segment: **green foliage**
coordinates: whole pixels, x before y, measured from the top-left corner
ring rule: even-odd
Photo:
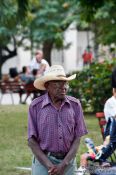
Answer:
[[[31,39],[33,43],[38,43],[42,44],[46,41],[48,42],[49,40],[51,44],[51,40],[52,41],[55,47],[57,48],[61,48],[63,47],[63,43],[64,35],[63,37],[64,32],[69,26],[69,25],[77,19],[78,14],[76,13],[77,11],[77,4],[75,0],[70,1],[60,0],[55,0],[51,2],[51,0],[46,0],[44,5],[43,1],[39,1],[37,2],[35,7],[34,1],[32,0],[30,4],[30,13],[34,16],[30,22],[29,30],[28,31],[29,37],[31,33]]]
[[[103,0],[99,1],[85,0],[81,0],[79,1],[80,13],[80,19],[82,20],[82,24],[83,24],[85,20],[89,25],[88,26],[89,29],[93,31],[94,34],[95,32],[96,37],[95,39],[97,43],[107,44],[106,45],[113,43],[116,43],[116,9],[116,1],[114,0]],[[80,26],[82,26],[81,23]],[[85,27],[86,29],[86,26]],[[98,26],[100,27],[97,27]]]
[[[20,1],[22,0],[3,0],[5,1],[0,1],[0,46],[5,46],[11,42],[11,38],[14,36],[16,36],[19,29],[18,25],[22,25],[21,24],[23,21],[26,14],[28,3],[28,1],[26,0]]]
[[[112,1],[107,2],[109,3],[105,3],[103,7],[97,11],[96,15],[95,16],[95,21],[97,26],[99,26],[99,28],[97,28],[97,34],[96,38],[99,43],[107,44],[116,43],[116,31],[115,33],[116,29],[116,3]]]
[[[15,5],[13,9],[12,7],[13,3],[10,1],[6,1],[6,0],[2,2],[0,2],[1,9],[0,10],[0,18],[1,16],[0,25],[0,43],[1,43],[0,45],[4,45],[8,43],[10,39],[10,38],[13,34],[14,33],[15,33],[14,27],[16,24],[16,7]]]
[[[111,78],[111,73],[113,68],[116,63],[116,60],[112,61],[114,62],[107,62],[107,61],[101,64],[99,63],[94,63],[87,69],[85,69],[81,72],[76,72],[77,74],[76,80],[71,81],[70,83],[70,87],[69,94],[74,96],[80,99],[85,110],[89,108],[93,112],[103,111],[105,100],[112,96]]]
[[[20,0],[17,0],[18,8],[17,14],[18,18],[20,21],[24,19],[24,18],[27,14],[29,2],[29,0],[22,0],[24,1]]]
[[[104,0],[92,1],[94,0],[80,0],[79,3],[81,10],[81,14],[82,20],[86,20],[86,21],[90,22],[94,19],[94,15],[98,9],[102,7],[104,4]]]

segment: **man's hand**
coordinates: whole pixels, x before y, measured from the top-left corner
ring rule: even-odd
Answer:
[[[57,167],[55,165],[53,166],[50,168],[49,167],[48,174],[51,175],[56,175],[57,173]]]
[[[49,174],[50,175],[63,175],[63,174],[65,170],[66,166],[65,166],[61,163],[57,165],[54,165],[54,167],[50,168],[48,172]]]

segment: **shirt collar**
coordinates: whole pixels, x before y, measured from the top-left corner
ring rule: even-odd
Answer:
[[[64,103],[66,103],[70,105],[71,104],[68,98],[67,97],[66,95],[65,98]]]
[[[52,104],[51,100],[48,94],[49,93],[46,93],[44,99],[42,103],[42,108],[47,105],[50,104]],[[66,95],[65,98],[62,104],[63,105],[66,103],[70,105],[70,102],[68,98],[67,97]]]
[[[42,103],[42,108],[47,105],[51,103],[51,101],[47,92],[44,97],[44,99]]]

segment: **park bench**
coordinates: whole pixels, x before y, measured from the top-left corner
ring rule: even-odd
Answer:
[[[13,94],[16,93],[19,95],[20,103],[24,103],[22,101],[22,95],[25,94],[26,94],[26,96],[24,101],[25,103],[27,99],[30,95],[31,97],[31,94],[35,94],[39,92],[38,91],[33,85],[33,82],[28,84],[22,83],[23,82],[11,81],[0,81],[0,88],[1,92],[0,103],[1,105],[4,94],[10,94],[12,102],[13,105],[14,103],[14,101]]]
[[[0,88],[1,92],[0,103],[1,105],[4,94],[10,94],[12,102],[12,104],[14,104],[14,100],[13,95],[14,93],[18,93],[19,95],[20,100],[21,102],[22,91],[24,88],[24,84],[22,82],[12,81],[0,81]]]
[[[28,84],[25,84],[24,89],[24,93],[26,93],[26,96],[23,102],[25,104],[28,97],[32,95],[30,94],[33,94],[32,100],[38,96],[39,94],[40,96],[39,91],[39,90],[34,87],[33,82],[32,82]]]

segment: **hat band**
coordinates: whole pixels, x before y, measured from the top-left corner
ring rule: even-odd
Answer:
[[[58,75],[55,77],[62,77],[66,78],[66,76],[62,75]]]

